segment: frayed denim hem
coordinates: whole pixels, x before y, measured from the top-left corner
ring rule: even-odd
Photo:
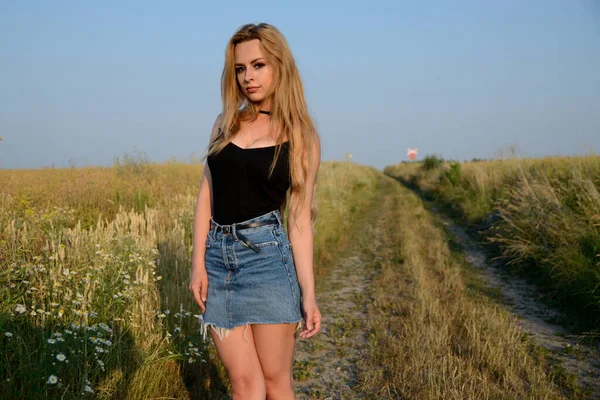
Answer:
[[[302,330],[304,320],[302,319],[296,321],[270,322],[248,322],[234,326],[233,328],[229,329],[223,327],[219,327],[212,323],[205,323],[201,317],[200,319],[200,325],[201,323],[200,331],[203,337],[203,340],[206,341],[209,326],[216,334],[220,340],[228,336],[231,330],[239,326],[245,326],[243,334],[244,339],[248,342],[248,340],[246,336],[246,332],[249,325],[260,324],[287,324],[296,323],[295,337],[297,333]]]

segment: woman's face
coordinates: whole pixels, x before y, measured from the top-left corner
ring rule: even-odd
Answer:
[[[250,101],[258,103],[264,100],[270,88],[273,78],[273,69],[264,56],[258,39],[247,41],[236,45],[234,50],[235,62],[235,69],[238,83],[243,93]]]

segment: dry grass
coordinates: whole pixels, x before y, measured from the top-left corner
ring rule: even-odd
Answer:
[[[199,166],[170,164],[153,165],[141,160],[129,159],[110,168],[93,168],[31,171],[1,171],[0,176],[0,260],[0,377],[0,393],[7,398],[51,398],[78,399],[95,394],[96,398],[218,398],[227,388],[224,374],[212,348],[203,343],[198,331],[197,308],[187,288],[191,254],[193,211],[202,170]],[[326,275],[328,265],[335,259],[336,251],[351,234],[353,221],[373,195],[374,170],[347,163],[324,163],[319,177],[317,203],[320,214],[315,237],[315,266],[317,278]]]
[[[553,377],[546,372],[543,359],[534,357],[527,339],[516,326],[513,319],[497,305],[481,296],[472,297],[467,291],[460,261],[453,257],[443,234],[423,207],[420,199],[390,179],[382,179],[380,199],[388,198],[377,210],[385,214],[386,228],[381,246],[387,253],[374,253],[371,245],[366,249],[379,273],[371,285],[372,302],[369,307],[369,342],[370,356],[361,367],[361,390],[380,398],[425,399],[541,399],[562,398],[553,381]]]
[[[595,156],[568,158],[515,159],[462,163],[444,163],[441,167],[426,171],[419,163],[400,164],[386,168],[386,173],[433,196],[440,202],[449,206],[469,223],[479,225],[485,238],[496,244],[507,262],[535,279],[549,290],[561,305],[566,305],[579,315],[584,328],[600,324],[600,276],[597,272],[600,265],[600,157]]]

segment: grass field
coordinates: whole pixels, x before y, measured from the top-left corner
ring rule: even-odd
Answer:
[[[488,242],[495,244],[505,261],[546,288],[552,301],[576,314],[582,329],[598,328],[600,324],[600,221],[600,157],[596,156],[566,158],[514,159],[468,162],[446,162],[434,156],[430,156],[420,163],[403,163],[387,167],[385,173],[433,197],[473,227],[478,228]]]
[[[379,236],[381,251],[375,251],[370,241],[362,247],[366,257],[378,272],[370,284],[368,312],[369,356],[361,367],[361,389],[377,398],[396,399],[555,399],[566,398],[550,365],[536,345],[517,327],[515,319],[493,297],[489,297],[483,283],[469,271],[462,256],[453,252],[450,247],[450,240],[417,196],[391,179],[382,177],[379,181],[381,204],[370,220],[380,219],[373,232],[383,229]],[[578,398],[577,388],[567,398]]]
[[[163,396],[217,398],[226,388],[223,370],[199,335],[197,318],[198,310],[187,288],[191,253],[193,212],[202,171],[200,166],[180,164],[157,165],[131,160],[108,168],[97,168],[27,171],[0,171],[0,227],[0,258],[2,262],[0,273],[0,372],[0,393],[6,398],[80,398],[93,392],[99,398],[144,399]],[[327,268],[348,236],[355,216],[373,194],[370,177],[376,171],[346,163],[324,163],[317,188],[320,219],[316,226],[315,261],[317,279],[327,274]]]
[[[212,347],[202,341],[197,318],[198,310],[187,288],[191,253],[193,213],[202,167],[175,163],[160,165],[131,160],[106,168],[23,171],[0,171],[0,260],[0,392],[3,398],[51,398],[74,399],[222,398],[229,386]],[[368,302],[368,325],[360,327],[340,325],[339,329],[364,329],[368,341],[364,358],[359,359],[357,392],[371,398],[560,398],[562,394],[542,354],[516,327],[511,317],[497,303],[471,291],[460,260],[449,250],[446,238],[424,209],[419,198],[377,170],[346,162],[327,162],[322,164],[317,187],[318,220],[315,229],[315,272],[318,290],[328,290],[327,282],[341,253],[358,245],[367,261],[363,266],[374,277],[360,300]]]

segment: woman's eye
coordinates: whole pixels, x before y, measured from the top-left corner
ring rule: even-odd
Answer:
[[[257,63],[253,66],[257,69],[261,69],[260,68],[264,67],[265,64],[263,63]]]
[[[240,74],[239,73],[243,72],[244,68],[242,67],[238,67],[235,69],[236,73]]]

